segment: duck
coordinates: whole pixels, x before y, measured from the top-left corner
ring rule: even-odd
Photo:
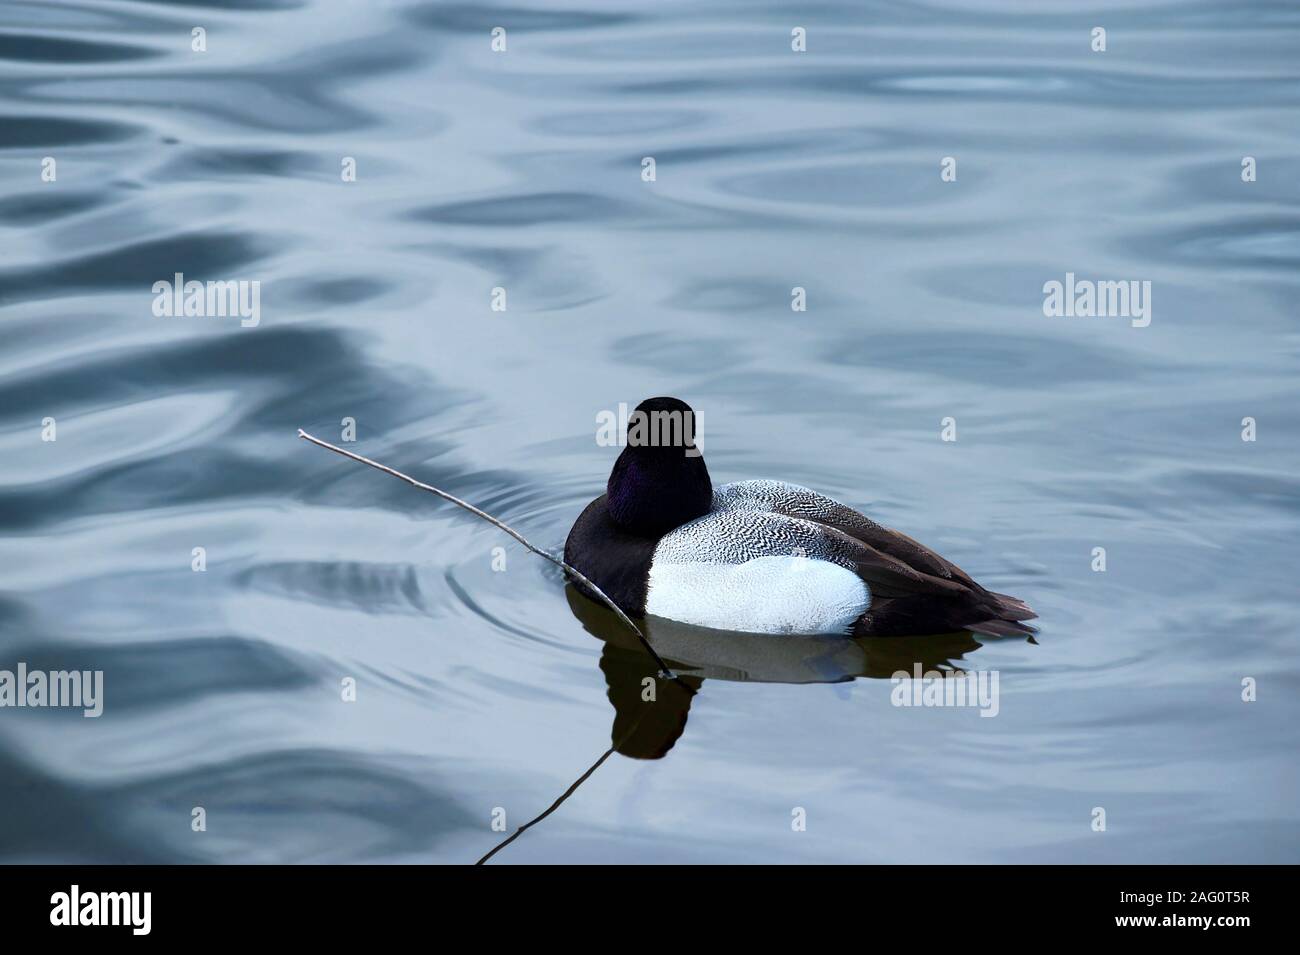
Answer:
[[[588,504],[572,526],[564,547],[564,561],[591,581],[628,616],[664,618],[702,628],[754,634],[838,634],[848,636],[897,636],[967,631],[988,636],[1031,636],[1037,630],[1024,622],[1038,617],[1024,600],[985,589],[951,561],[902,533],[883,526],[855,509],[806,487],[772,479],[747,480],[714,486],[696,439],[695,414],[686,401],[663,395],[642,401],[629,417],[628,438],[610,473],[605,492]],[[591,592],[574,578],[579,590]]]

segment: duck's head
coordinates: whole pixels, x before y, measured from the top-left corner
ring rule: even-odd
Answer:
[[[674,397],[655,397],[641,402],[629,417],[626,444],[612,470],[607,486],[607,508],[612,521],[630,533],[652,536],[660,535],[709,512],[712,501],[712,484],[701,453],[695,442],[695,415],[686,403]]]

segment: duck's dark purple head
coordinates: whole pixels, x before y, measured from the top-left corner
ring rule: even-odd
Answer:
[[[627,532],[649,536],[659,536],[709,512],[712,501],[712,484],[701,453],[695,443],[696,425],[694,413],[686,403],[674,397],[657,397],[645,400],[629,415],[626,446],[615,463],[607,485],[607,509],[613,521]]]

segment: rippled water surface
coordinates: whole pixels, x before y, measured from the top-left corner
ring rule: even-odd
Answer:
[[[492,861],[1297,861],[1297,371],[1300,246],[1300,7],[1288,2],[1051,3],[975,2],[536,4],[226,0],[211,3],[6,1],[0,17],[0,667],[102,669],[106,701],[99,720],[68,710],[0,709],[0,853],[6,861],[475,861],[505,835],[490,828],[499,807],[511,831],[544,809],[618,740],[618,747],[560,808]],[[646,715],[639,696],[647,660],[632,639],[511,539],[432,497],[295,439],[299,426],[337,442],[342,418],[356,419],[356,449],[477,503],[552,550],[605,480],[616,452],[595,442],[596,414],[659,393],[692,402],[715,481],[774,476],[816,487],[933,546],[992,588],[1027,598],[1041,614],[1038,642],[953,635],[867,643],[747,638],[652,626],[651,637],[685,675]],[[917,662],[999,672],[1000,713],[891,706],[889,674]],[[180,272],[189,279],[261,282],[261,320],[154,317],[152,284]],[[1042,286],[1065,276],[1152,282],[1152,319],[1044,317]],[[793,27],[807,28],[807,53],[790,50]],[[1096,25],[1108,29],[1106,53],[1089,49]],[[958,160],[956,182],[940,180],[942,157]],[[1242,182],[1242,157],[1257,159],[1258,181]]]

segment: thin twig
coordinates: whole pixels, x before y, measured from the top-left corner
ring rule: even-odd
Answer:
[[[612,745],[545,810],[519,828],[479,859],[475,864],[484,865],[494,856],[513,842],[527,830],[552,814],[614,753],[620,750],[633,736],[650,710],[644,706],[636,718],[620,738],[615,740]],[[676,681],[693,696],[698,690],[681,680]]]
[[[611,746],[559,797],[548,808],[528,822],[521,826],[511,835],[499,843],[477,861],[474,865],[484,865],[496,854],[514,841],[528,829],[543,820],[559,808],[615,751],[615,747]]]
[[[676,682],[677,678],[655,650],[637,625],[598,587],[591,580],[561,559],[534,545],[502,521],[457,497],[373,460],[344,449],[315,437],[302,429],[298,429],[298,436],[316,445],[396,477],[417,488],[427,491],[464,509],[504,531],[529,550],[560,567],[585,586],[613,611],[618,618],[636,633],[642,644],[655,661],[664,677]]]

